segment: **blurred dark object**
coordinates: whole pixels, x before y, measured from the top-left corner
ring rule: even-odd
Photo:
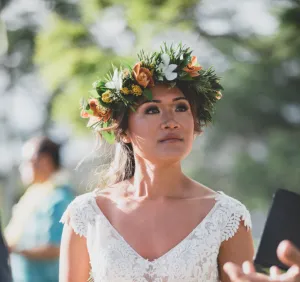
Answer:
[[[11,1],[9,0],[1,0],[0,3],[0,11]]]
[[[261,241],[255,259],[255,264],[263,268],[268,268],[275,265],[284,270],[288,270],[289,267],[279,261],[276,251],[281,241],[288,240],[292,242],[296,247],[300,248],[300,195],[296,193],[287,190],[279,189],[275,194],[263,233]]]
[[[1,229],[0,230],[0,281],[10,282],[12,281],[11,270],[9,264],[9,259],[8,250],[4,241]],[[1,223],[0,221],[0,225],[1,227]]]
[[[298,0],[293,0],[295,1],[291,1],[292,7],[286,9],[284,13],[282,13],[281,18],[281,22],[282,20],[283,24],[290,25],[292,25],[298,28],[300,28],[300,16],[299,18],[300,12],[300,1]]]

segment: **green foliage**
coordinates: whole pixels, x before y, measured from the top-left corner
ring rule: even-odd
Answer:
[[[257,200],[249,204],[256,208],[264,205],[266,199],[270,199],[277,188],[284,188],[300,193],[299,180],[299,162],[300,152],[297,140],[299,140],[299,121],[293,121],[284,114],[292,104],[299,109],[300,101],[299,91],[300,81],[299,71],[300,47],[298,22],[300,15],[298,5],[283,12],[282,21],[277,33],[268,38],[252,39],[251,47],[256,57],[254,61],[236,61],[228,72],[224,73],[224,86],[226,91],[217,111],[216,131],[212,136],[213,142],[213,148],[223,143],[226,136],[236,136],[242,143],[241,148],[236,150],[234,166],[231,171],[231,181],[235,195],[240,193],[240,197],[244,202],[249,202],[249,198]],[[266,156],[258,159],[253,158],[249,150],[254,142],[261,142],[266,148]]]
[[[145,97],[146,96],[148,100],[152,100],[152,91],[149,89],[145,89],[144,92]]]

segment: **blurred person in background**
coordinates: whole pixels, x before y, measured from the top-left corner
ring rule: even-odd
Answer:
[[[14,282],[51,282],[58,281],[58,272],[60,245],[62,230],[62,226],[59,221],[64,211],[73,198],[73,193],[69,181],[67,173],[61,168],[60,153],[60,146],[46,137],[37,137],[30,140],[24,145],[23,152],[23,161],[20,167],[21,179],[28,188],[13,209],[12,217],[8,225],[5,230],[5,235],[9,250],[11,254],[11,261],[12,273]]]
[[[250,262],[245,262],[242,267],[232,263],[228,263],[224,265],[224,269],[231,279],[232,282],[272,282],[300,282],[300,250],[289,241],[282,241],[277,248],[277,252],[278,258],[286,265],[291,267],[286,273],[282,274],[279,269],[275,266],[270,269],[270,277],[260,273],[256,273],[254,265]]]

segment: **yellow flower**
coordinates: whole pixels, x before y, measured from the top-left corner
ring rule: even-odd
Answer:
[[[222,97],[222,95],[221,91],[216,91],[217,94],[216,97],[219,101]]]
[[[129,70],[128,69],[124,69],[123,72],[123,78],[127,78],[130,74]]]
[[[111,92],[112,91],[108,90],[107,91],[103,93],[101,98],[103,102],[107,103],[111,103],[112,101],[111,96]]]
[[[142,90],[140,86],[136,85],[132,85],[132,90],[133,94],[137,96],[141,95],[143,91]]]
[[[120,90],[122,94],[123,93],[125,95],[126,95],[130,94],[130,90],[126,87],[125,87]]]

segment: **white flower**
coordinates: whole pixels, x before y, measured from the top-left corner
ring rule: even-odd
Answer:
[[[170,81],[175,79],[176,77],[177,79],[177,73],[173,72],[177,67],[177,65],[175,64],[170,64],[170,58],[168,54],[165,53],[161,55],[161,57],[162,61],[159,66],[160,71],[163,73],[166,78],[166,79]]]
[[[106,83],[105,86],[110,89],[115,89],[119,92],[122,87],[122,74],[123,76],[122,72],[119,72],[117,68],[116,70],[115,68],[112,80]]]

